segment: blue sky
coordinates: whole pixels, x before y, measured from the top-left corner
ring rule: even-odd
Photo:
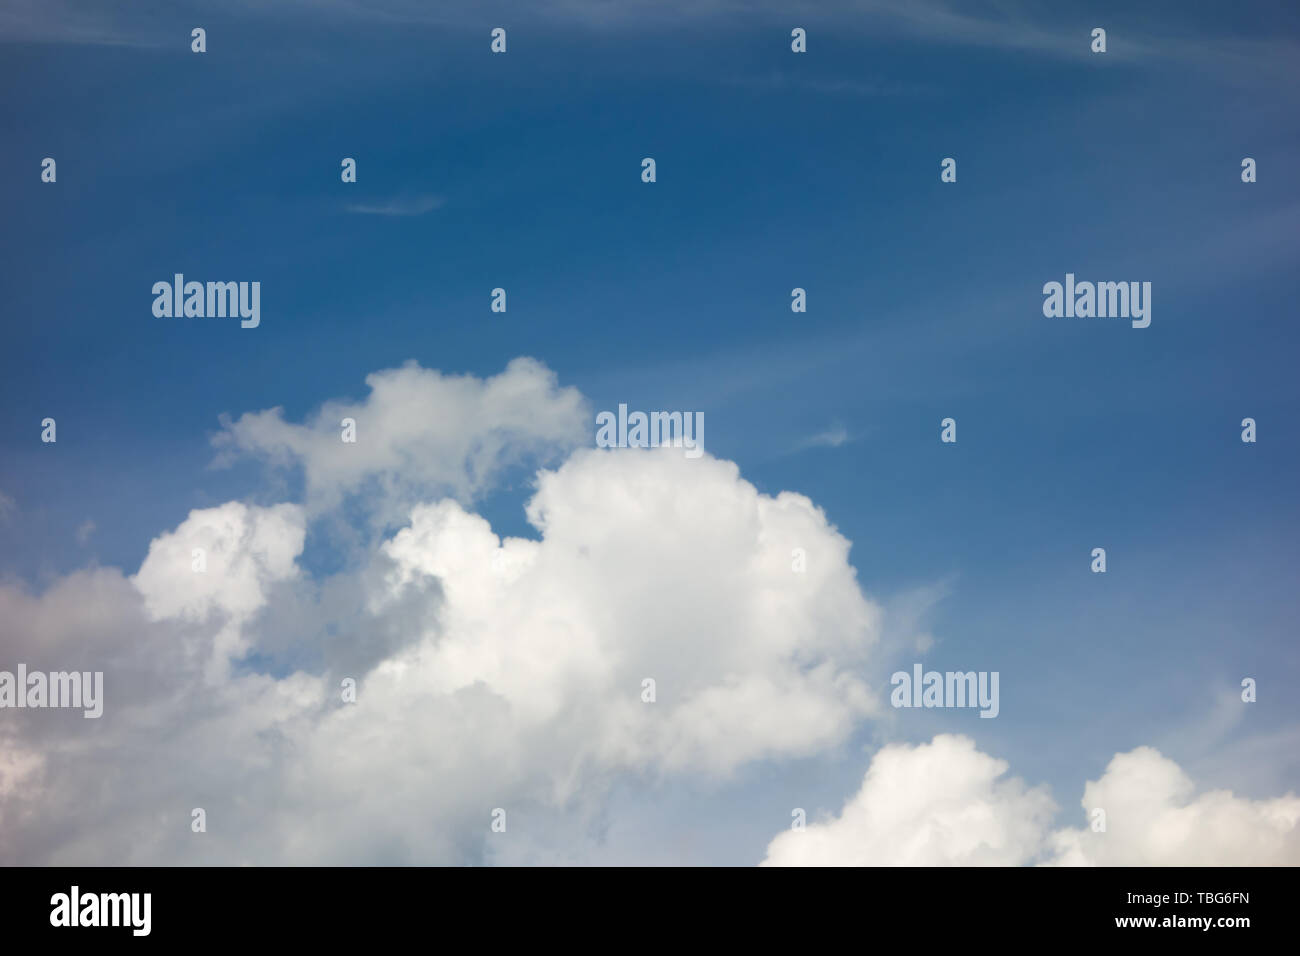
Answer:
[[[1299,787],[1296,632],[1300,390],[1296,389],[1297,11],[1286,4],[981,6],[896,15],[889,4],[838,5],[814,16],[723,4],[676,20],[637,6],[609,19],[578,3],[521,14],[506,8],[426,22],[402,5],[354,10],[303,2],[279,13],[210,15],[185,4],[101,21],[77,5],[1,20],[0,173],[7,217],[0,278],[7,346],[0,355],[0,490],[15,502],[0,530],[0,572],[37,590],[87,564],[137,569],[153,539],[195,510],[237,499],[269,505],[298,493],[254,461],[212,469],[219,418],[279,406],[296,423],[331,398],[364,399],[366,374],[404,364],[488,377],[522,354],[540,359],[592,406],[703,410],[707,448],[765,493],[805,493],[849,541],[861,588],[888,610],[888,628],[934,635],[925,654],[897,647],[888,665],[1001,671],[1001,718],[960,711],[892,713],[888,738],[920,742],[941,731],[965,732],[1031,782],[1047,782],[1072,825],[1083,779],[1095,779],[1115,752],[1154,744],[1203,784],[1259,798]],[[854,788],[882,730],[875,726],[827,757],[748,769],[705,805],[789,804],[801,786],[834,810]],[[150,286],[178,271],[195,280],[261,280],[262,325],[154,318]],[[1043,317],[1041,286],[1070,272],[1082,279],[1151,281],[1152,324]],[[527,469],[475,505],[499,533],[536,536],[525,520]],[[754,862],[754,841],[775,827],[718,822],[705,840],[711,861]],[[1248,675],[1259,680],[1259,702],[1241,711],[1220,706]],[[679,782],[681,819],[713,819]],[[508,27],[509,53],[488,54],[488,29]],[[809,53],[791,54],[789,28],[808,27]],[[1087,52],[1091,27],[1108,29],[1108,53]],[[193,25],[207,27],[208,53],[188,51]],[[939,443],[940,419],[958,420],[958,444]],[[58,445],[38,441],[43,417],[57,418]],[[1108,573],[1089,573],[1091,548],[1107,548]],[[38,181],[43,156],[58,160],[57,185]],[[357,158],[358,183],[340,183],[341,158]],[[506,315],[487,309],[495,286],[509,290]],[[957,158],[958,182],[940,183],[939,161]],[[1244,156],[1258,160],[1258,183],[1240,182]],[[789,310],[794,286],[808,290],[807,314]],[[643,156],[656,158],[658,182],[639,181]],[[1245,416],[1258,420],[1258,443],[1239,441]]]

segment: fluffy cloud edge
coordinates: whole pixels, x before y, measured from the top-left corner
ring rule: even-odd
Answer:
[[[1089,826],[1052,830],[1053,805],[1045,787],[1028,788],[1017,778],[1005,776],[1010,765],[978,750],[973,740],[963,735],[942,734],[925,744],[887,744],[874,755],[860,787],[835,817],[778,834],[768,844],[762,866],[1026,866],[1179,866],[1300,865],[1300,799],[1291,793],[1273,799],[1249,799],[1223,790],[1200,792],[1177,764],[1150,746],[1115,755],[1099,779],[1087,782],[1081,802]]]

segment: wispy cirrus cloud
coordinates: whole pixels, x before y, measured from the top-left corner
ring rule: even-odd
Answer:
[[[1079,61],[1093,59],[1088,36],[1096,18],[1085,10],[1051,9],[1022,0],[1005,0],[977,7],[948,0],[839,0],[795,6],[764,0],[543,0],[526,6],[504,3],[454,2],[431,5],[418,0],[288,0],[272,5],[236,0],[225,7],[224,14],[251,18],[302,17],[344,25],[365,22],[401,28],[414,25],[468,28],[492,12],[538,23],[576,23],[591,28],[617,30],[679,25],[683,20],[740,19],[783,23],[793,14],[805,23],[948,45],[1014,51]],[[1296,40],[1271,33],[1215,37],[1212,45],[1202,37],[1171,32],[1169,22],[1177,22],[1180,7],[1170,4],[1166,9],[1154,8],[1112,37],[1106,60],[1157,65],[1172,59],[1212,67],[1234,81],[1275,83],[1295,79]],[[0,13],[0,42],[39,42],[149,46],[167,45],[175,40],[164,20],[132,5],[105,5],[86,0],[11,0]],[[869,86],[855,90],[852,85],[833,82],[823,91],[878,96]],[[195,0],[176,0],[175,7],[198,14],[207,8]]]
[[[778,71],[763,75],[743,75],[723,80],[728,86],[760,92],[803,91],[820,94],[857,97],[886,97],[923,95],[935,93],[935,88],[895,82],[862,81],[836,77],[803,77]]]
[[[841,424],[834,424],[830,428],[810,436],[801,443],[800,449],[823,447],[837,448],[852,440],[847,430]]]
[[[346,208],[348,212],[365,215],[373,215],[393,217],[410,217],[423,215],[444,206],[444,198],[432,195],[424,195],[416,197],[401,197],[377,202],[349,204]]]
[[[0,10],[0,42],[59,43],[78,45],[131,46],[139,47],[152,45],[152,41],[141,36],[134,26],[123,26],[121,14],[108,5],[79,3],[74,0],[8,0]]]

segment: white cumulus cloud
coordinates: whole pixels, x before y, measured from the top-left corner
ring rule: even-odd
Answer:
[[[362,463],[335,462],[327,427],[289,425],[275,415],[231,427],[234,444],[260,455],[279,448],[316,475],[308,484],[338,492],[368,474],[393,505],[425,481],[444,490],[407,508],[395,531],[379,532],[329,576],[316,579],[299,564],[313,513],[292,502],[266,507],[234,502],[199,510],[155,538],[135,574],[99,568],[60,578],[42,593],[0,584],[0,612],[20,630],[32,664],[104,670],[104,716],[97,721],[29,711],[5,727],[0,819],[25,822],[0,832],[0,860],[33,863],[453,863],[482,861],[493,808],[504,807],[518,830],[530,806],[590,811],[615,782],[683,774],[719,779],[754,761],[811,754],[843,741],[878,706],[869,675],[881,612],[862,592],[848,559],[849,544],[804,495],[762,495],[728,461],[686,458],[681,449],[581,449],[537,476],[526,514],[537,536],[503,539],[454,492],[481,487],[502,461],[587,426],[581,399],[529,362],[490,380],[453,379],[412,367],[371,377],[372,397],[354,409],[378,448],[343,447]],[[419,396],[447,398],[473,421],[448,423]],[[209,831],[191,833],[190,812],[205,809]],[[356,702],[341,699],[344,677],[357,681]],[[655,702],[642,700],[646,679],[655,680]],[[204,549],[207,570],[195,571],[194,549]]]
[[[446,493],[466,501],[491,488],[507,468],[529,462],[558,460],[589,437],[592,426],[584,400],[576,389],[559,387],[554,373],[534,359],[516,358],[501,373],[483,380],[471,375],[448,375],[411,364],[370,374],[365,381],[371,392],[363,401],[328,401],[304,424],[289,423],[279,407],[226,420],[214,440],[221,462],[250,453],[278,466],[301,467],[305,478],[308,510],[314,514],[337,507],[345,496],[365,492],[381,509],[385,520],[393,518],[393,510]],[[343,419],[355,422],[355,442],[343,441]]]
[[[888,745],[877,753],[857,794],[850,798],[837,818],[780,834],[769,844],[764,866],[936,866],[1021,865],[1038,852],[1047,834],[1055,807],[1045,788],[1028,788],[1017,778],[1005,778],[1009,764],[979,751],[968,737],[944,734],[918,746]]]
[[[6,657],[34,669],[104,671],[103,717],[87,721],[77,711],[13,710],[0,723],[0,864],[462,863],[487,861],[493,809],[503,808],[521,846],[544,846],[527,827],[541,816],[593,821],[614,789],[673,782],[712,787],[761,762],[814,756],[841,745],[877,713],[888,674],[879,653],[882,611],[860,588],[845,539],[805,495],[760,493],[732,463],[675,449],[578,449],[591,424],[582,397],[538,363],[520,359],[492,379],[445,375],[412,366],[372,374],[366,401],[327,403],[308,424],[289,424],[278,410],[243,416],[218,440],[227,454],[264,457],[305,470],[307,500],[265,506],[236,501],[193,511],[176,527],[158,532],[134,574],[95,566],[55,579],[42,590],[0,581],[0,625]],[[1108,831],[1051,830],[1055,806],[1044,788],[1025,785],[966,737],[943,735],[924,745],[885,745],[838,816],[772,839],[766,864],[870,865],[1297,862],[1297,798],[1255,801],[1220,792],[1198,794],[1176,765],[1146,747],[1120,756],[1084,792],[1084,808],[1105,807]],[[472,501],[530,462],[535,486],[524,510],[534,535],[502,539]],[[350,497],[363,490],[383,522],[364,521],[343,552],[303,561],[316,522],[356,520]],[[340,442],[336,421],[356,418],[358,443]],[[192,809],[205,809],[208,832],[191,832]],[[355,702],[341,691],[355,680]]]
[[[1051,829],[1054,806],[1045,788],[1028,788],[1016,778],[1003,778],[1010,765],[979,751],[965,736],[939,735],[926,745],[887,745],[875,755],[861,787],[836,818],[779,834],[770,842],[763,865],[826,866],[997,865],[1154,866],[1300,865],[1300,799],[1290,794],[1276,799],[1252,800],[1221,790],[1196,795],[1194,782],[1174,762],[1148,746],[1115,756],[1100,779],[1086,783],[1082,804],[1089,821],[1097,809],[1104,811],[1105,829]]]
[[[1054,861],[1062,865],[1228,866],[1237,865],[1300,865],[1300,798],[1290,794],[1279,798],[1254,800],[1221,790],[1197,794],[1195,784],[1178,765],[1150,747],[1142,747],[1115,756],[1100,779],[1086,783],[1082,805],[1089,817],[1096,808],[1105,811],[1106,831],[1095,831],[1090,827],[1060,831],[1053,837]]]

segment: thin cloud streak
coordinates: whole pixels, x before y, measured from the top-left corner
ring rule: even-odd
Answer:
[[[377,203],[368,203],[350,204],[346,207],[348,212],[365,215],[374,215],[394,217],[410,217],[423,215],[439,208],[444,204],[443,198],[436,196],[422,196],[413,198],[397,198]]]

